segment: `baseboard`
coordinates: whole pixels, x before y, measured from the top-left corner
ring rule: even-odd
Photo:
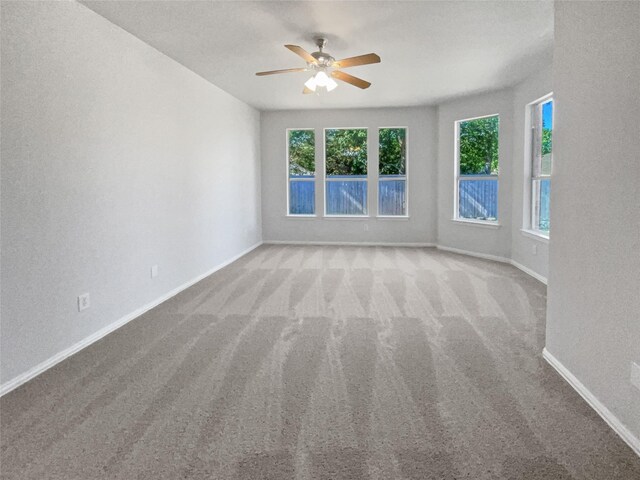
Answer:
[[[291,241],[269,240],[264,242],[264,244],[281,245],[306,245],[329,246],[374,246],[397,247],[436,247],[434,243],[391,242],[362,242],[318,241]]]
[[[529,268],[511,259],[510,263],[515,267],[531,276],[539,281],[544,284],[547,285],[547,278],[541,275]]]
[[[495,261],[503,263],[509,263],[512,261],[505,257],[469,251],[451,247],[439,245],[437,245],[437,249],[440,250],[453,253],[465,255],[473,257]]]
[[[510,264],[531,276],[547,286],[547,278],[517,262],[508,258],[494,255],[481,253],[450,247],[434,244],[436,243],[413,243],[377,242],[339,242],[317,241],[297,241],[275,240],[267,240],[263,244],[280,245],[292,245],[347,246],[377,246],[400,247],[434,247],[440,250],[463,255]]]
[[[622,424],[618,418],[601,402],[554,356],[545,348],[543,350],[543,357],[583,398],[603,419],[629,446],[639,457],[640,455],[640,439],[638,438]]]
[[[259,242],[206,272],[176,288],[166,294],[122,317],[118,320],[73,345],[27,371],[0,385],[0,396],[4,395],[47,370],[63,360],[71,356],[148,311],[176,295],[182,291],[235,261],[263,244],[284,245],[370,246],[401,247],[434,247],[440,250],[469,256],[511,264],[545,284],[547,283],[547,279],[528,268],[512,260],[502,257],[443,246],[427,242],[334,242],[312,241],[285,241],[271,240]]]
[[[153,308],[164,302],[210,275],[232,263],[261,245],[264,242],[260,241],[252,246],[204,273],[194,278],[156,299],[133,311],[55,355],[25,372],[0,385],[0,397],[17,388],[21,385],[34,378],[60,362],[92,344]]]

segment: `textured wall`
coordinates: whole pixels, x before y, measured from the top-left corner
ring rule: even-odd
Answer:
[[[552,92],[552,72],[550,67],[529,78],[514,88],[513,147],[513,173],[512,196],[513,200],[512,215],[512,231],[511,258],[515,261],[544,277],[548,278],[548,259],[549,241],[523,234],[523,220],[529,216],[529,204],[525,197],[530,195],[529,180],[524,177],[530,163],[529,136],[530,123],[527,105],[547,94]],[[554,194],[553,183],[551,189],[551,198]],[[551,226],[551,238],[552,240],[554,226]],[[536,249],[535,255],[533,251],[534,245]]]
[[[489,255],[506,258],[510,257],[512,199],[511,195],[512,175],[512,145],[513,127],[512,123],[513,103],[512,91],[509,89],[496,92],[466,97],[440,105],[438,109],[438,204],[438,245]],[[460,120],[494,114],[500,114],[499,141],[499,175],[498,198],[498,216],[499,228],[453,221],[454,214],[455,134],[454,122]]]
[[[640,48],[640,2],[556,2],[553,87],[556,101],[555,167],[551,217],[553,228],[550,250],[547,326],[547,349],[638,438],[640,434],[640,392],[630,384],[631,361],[640,362],[640,203],[638,196],[640,181]]]
[[[398,243],[435,243],[436,213],[435,209],[436,189],[436,119],[434,107],[414,108],[267,112],[262,113],[262,170],[263,230],[265,240],[278,241],[300,241]],[[376,139],[378,127],[408,127],[408,219],[386,219],[376,218],[377,186],[369,181],[369,218],[353,218],[347,219],[323,218],[322,183],[317,181],[316,218],[296,218],[287,216],[286,201],[286,191],[286,128],[316,128],[316,145],[322,147],[316,150],[316,177],[322,177],[324,170],[324,161],[322,149],[323,128],[368,127],[368,147],[369,173],[377,169],[378,156]]]
[[[2,2],[2,298],[2,383],[7,381],[255,244],[261,239],[260,214],[259,113],[76,2]],[[91,293],[91,307],[81,313],[77,312],[76,297],[86,291]],[[159,277],[150,279],[150,266],[159,265]]]

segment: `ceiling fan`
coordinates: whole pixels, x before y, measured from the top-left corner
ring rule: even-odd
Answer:
[[[334,79],[348,83],[362,89],[368,88],[372,83],[343,72],[340,69],[351,67],[376,63],[382,61],[377,54],[373,53],[337,60],[324,50],[327,40],[323,38],[317,38],[315,42],[319,50],[310,54],[298,45],[285,45],[285,47],[301,57],[307,62],[307,66],[302,68],[294,68],[261,72],[257,72],[256,76],[261,76],[284,73],[302,72],[309,71],[313,72],[313,76],[306,82],[302,93],[309,94],[316,92],[320,88],[324,88],[328,91],[332,91],[338,85]]]

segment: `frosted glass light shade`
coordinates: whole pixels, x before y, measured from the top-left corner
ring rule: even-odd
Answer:
[[[317,86],[323,87],[327,86],[330,79],[326,74],[324,71],[320,71],[316,74],[315,79]]]
[[[307,80],[304,85],[310,90],[314,91],[315,92],[316,91],[317,83],[316,78],[313,76]]]

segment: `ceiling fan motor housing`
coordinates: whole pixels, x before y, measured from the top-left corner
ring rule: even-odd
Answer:
[[[324,67],[330,67],[335,61],[334,57],[324,52],[318,51],[319,52],[314,52],[310,54],[316,59],[319,66]]]
[[[323,50],[327,43],[327,40],[323,38],[316,38],[315,42],[319,50],[310,54],[316,59],[319,67],[330,67],[335,61],[334,57],[323,51]]]

